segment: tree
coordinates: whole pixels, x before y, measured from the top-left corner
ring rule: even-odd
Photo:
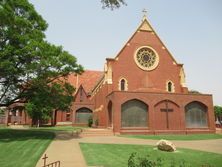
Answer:
[[[72,86],[63,79],[63,83],[56,84],[56,81],[67,76],[72,72],[79,74],[83,71],[83,67],[77,63],[76,58],[71,55],[60,47],[51,44],[46,41],[44,32],[45,32],[48,26],[46,22],[35,10],[32,4],[29,3],[28,0],[0,0],[0,81],[0,107],[6,107],[18,102],[23,103],[27,103],[25,107],[30,115],[34,118],[34,122],[37,120],[48,117],[52,110],[63,109],[67,109],[71,102],[71,93],[74,89],[67,92],[67,87]],[[118,8],[122,5],[127,5],[123,0],[100,0],[104,8],[112,8],[110,9]],[[59,101],[55,103],[55,99],[59,99]]]
[[[73,87],[67,83],[61,80],[51,83],[50,85],[46,84],[42,81],[38,82],[38,86],[32,93],[32,94],[29,99],[25,105],[25,109],[31,117],[32,119],[32,125],[36,124],[38,125],[42,123],[41,121],[48,121],[49,118],[52,118],[52,126],[53,124],[54,126],[52,114],[53,116],[53,111],[62,110],[62,111],[66,111],[69,109],[70,105],[73,100],[73,96],[72,95],[74,91]]]
[[[189,90],[189,93],[192,94],[201,94],[199,91],[195,90]]]
[[[30,94],[36,86],[35,80],[44,81],[45,85],[53,82],[57,77],[66,76],[71,72],[79,73],[83,70],[82,66],[78,65],[75,57],[74,57],[67,52],[63,51],[62,47],[58,47],[48,43],[45,39],[44,31],[46,30],[47,26],[46,22],[35,10],[33,6],[26,0],[1,0],[0,3],[0,75],[0,106],[8,106],[22,99],[28,100]]]
[[[222,106],[220,106],[216,105],[215,107],[214,105],[214,110],[215,116],[219,121],[221,124],[222,120]]]
[[[116,8],[118,8],[122,5],[126,5],[125,1],[123,0],[101,0],[101,2],[103,6],[103,8],[110,8],[112,10]]]
[[[35,10],[33,6],[26,0],[0,0],[0,81],[0,107],[9,106],[14,103],[20,102],[21,103],[28,103],[24,106],[29,114],[33,119],[33,123],[36,123],[36,120],[46,119],[54,109],[67,109],[71,102],[74,89],[65,79],[72,72],[79,74],[83,71],[83,67],[77,63],[76,58],[65,51],[60,47],[51,44],[46,41],[44,32],[47,28],[47,23]]]

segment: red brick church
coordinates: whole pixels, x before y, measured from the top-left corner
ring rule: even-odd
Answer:
[[[73,74],[69,76],[69,80],[77,89],[74,100],[69,112],[58,112],[55,121],[59,124],[87,125],[89,117],[93,117],[94,126],[109,128],[113,129],[114,133],[154,134],[163,133],[211,133],[215,132],[215,125],[213,108],[212,95],[204,94],[197,94],[189,93],[185,83],[185,75],[183,65],[178,63],[171,54],[151,26],[145,16],[141,23],[134,33],[120,51],[114,58],[107,58],[105,64],[104,71],[95,71],[87,70],[81,75],[77,75]],[[23,113],[20,123],[24,122],[26,117]]]

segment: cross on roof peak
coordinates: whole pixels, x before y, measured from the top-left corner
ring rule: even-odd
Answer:
[[[143,13],[143,20],[142,18],[143,22],[147,17],[147,13],[148,13],[147,9],[144,8],[142,11]]]

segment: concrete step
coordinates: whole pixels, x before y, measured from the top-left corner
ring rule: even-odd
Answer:
[[[112,129],[106,129],[92,128],[85,128],[87,129],[82,129],[84,130],[80,133],[80,137],[84,137],[99,136],[112,136],[114,135]]]

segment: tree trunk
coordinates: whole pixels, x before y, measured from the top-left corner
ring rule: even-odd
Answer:
[[[54,113],[54,127],[57,123],[57,110],[55,110]]]
[[[52,111],[51,116],[51,126],[54,126],[54,112],[56,111]]]

